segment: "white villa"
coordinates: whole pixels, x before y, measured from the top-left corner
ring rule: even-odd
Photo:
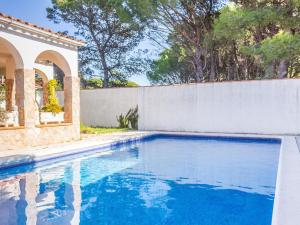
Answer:
[[[8,114],[8,121],[0,126],[0,149],[15,148],[48,144],[79,139],[80,135],[79,102],[79,91],[80,89],[78,73],[78,55],[77,48],[85,44],[83,42],[45,29],[21,20],[0,13],[0,82],[5,83],[6,89],[6,99],[4,107]],[[58,123],[41,123],[39,113],[39,107],[36,101],[35,79],[38,74],[42,78],[44,94],[43,95],[44,103],[47,99],[47,82],[54,77],[53,63],[60,68],[64,75],[64,119]]]

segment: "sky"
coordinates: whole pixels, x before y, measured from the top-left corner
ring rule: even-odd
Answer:
[[[51,0],[0,0],[0,12],[4,13],[6,14],[29,22],[45,28],[48,28],[54,31],[69,31],[70,34],[73,34],[75,29],[72,25],[68,24],[55,24],[47,19],[47,15],[46,10],[47,7],[51,6]],[[149,82],[144,74],[139,76],[133,76],[129,79],[136,82],[140,85],[149,85]],[[145,48],[151,48],[151,44],[148,40],[140,44],[140,48],[141,47],[145,46]]]

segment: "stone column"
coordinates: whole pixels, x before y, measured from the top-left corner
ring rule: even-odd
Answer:
[[[15,105],[15,63],[13,58],[12,57],[8,57],[6,63],[6,79],[5,84],[6,82],[6,110],[11,111],[13,110],[13,106]]]
[[[13,91],[14,85],[14,79],[7,79],[5,80],[6,90],[6,110],[8,111],[12,111],[14,103],[14,98],[13,94],[14,90]]]
[[[44,81],[43,82],[43,105],[46,105],[48,102],[48,83]]]
[[[79,126],[80,124],[80,86],[79,77],[78,77],[69,76],[64,78],[64,106],[65,118],[65,122],[72,123]]]
[[[17,69],[16,72],[15,78],[16,84],[16,103],[18,107],[19,113],[19,122],[21,126],[25,126],[26,128],[30,128],[35,126],[35,75],[35,71],[32,69]]]
[[[73,203],[74,213],[73,217],[70,222],[71,225],[79,225],[80,223],[80,215],[82,199],[81,185],[80,187],[81,181],[81,176],[80,171],[81,167],[81,163],[80,161],[76,161],[72,163],[73,178],[72,182],[73,194]]]
[[[31,173],[26,174],[25,193],[25,199],[27,203],[27,205],[25,211],[26,216],[27,220],[26,221],[26,225],[36,225],[37,223],[37,217],[38,213],[36,199],[39,193],[39,187],[40,183],[39,176],[37,173],[33,172]]]

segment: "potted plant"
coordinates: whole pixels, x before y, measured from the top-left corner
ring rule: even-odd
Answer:
[[[60,106],[56,95],[56,91],[57,81],[55,80],[50,80],[48,83],[48,103],[45,104],[42,108],[40,112],[40,122],[44,124],[53,123],[60,123],[64,121],[64,115],[63,108],[61,105]]]

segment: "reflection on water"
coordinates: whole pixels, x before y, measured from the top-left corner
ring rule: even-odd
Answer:
[[[78,224],[117,224],[122,225],[129,224],[148,225],[161,224],[242,225],[266,225],[271,224],[271,220],[279,150],[279,143],[255,142],[231,142],[211,140],[179,139],[163,137],[129,146],[121,146],[109,154],[96,154],[36,167],[29,167],[7,170],[2,173],[4,178],[0,181],[0,225],[47,224],[73,225]]]

